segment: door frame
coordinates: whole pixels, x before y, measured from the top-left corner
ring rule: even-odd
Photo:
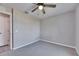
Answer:
[[[12,16],[12,12],[0,11],[0,13],[7,15],[9,15],[10,19],[10,50],[13,50],[13,21]]]

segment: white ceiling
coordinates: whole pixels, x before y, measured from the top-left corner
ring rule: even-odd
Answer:
[[[43,14],[40,10],[36,10],[36,11],[32,13],[31,10],[33,9],[34,5],[35,4],[29,3],[3,3],[2,5],[12,8],[14,8],[20,10],[24,12],[26,11],[29,12],[30,15],[37,17],[41,19],[44,19],[48,17],[56,15],[67,12],[71,11],[75,9],[77,4],[75,3],[58,3],[56,4],[56,8],[45,8],[45,10],[46,14]]]

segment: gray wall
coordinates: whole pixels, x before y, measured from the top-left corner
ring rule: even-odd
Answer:
[[[73,47],[75,46],[75,12],[73,11],[71,12],[70,12],[59,15],[46,19],[42,20],[41,21],[40,26],[41,24],[40,28],[41,27],[40,31],[41,33],[41,39],[43,40],[50,41],[50,42],[62,44]]]
[[[23,12],[16,10],[14,10],[13,17],[13,32],[14,30],[13,34],[14,38],[13,36],[14,44],[14,49],[19,48],[23,46],[27,45],[31,43],[39,40],[38,37],[39,39],[40,33],[40,21],[37,19],[28,15],[23,13]]]
[[[5,6],[0,5],[0,12],[2,12],[11,13],[11,8],[3,7]]]
[[[79,53],[79,5],[78,8],[76,10],[76,48],[78,55]]]

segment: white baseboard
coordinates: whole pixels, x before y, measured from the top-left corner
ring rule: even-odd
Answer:
[[[67,47],[74,48],[75,48],[75,47],[67,45],[61,43],[53,42],[43,39],[40,40],[43,41],[55,44]]]
[[[75,48],[76,52],[78,55],[79,57],[79,52],[77,48]]]
[[[15,50],[19,48],[21,48],[28,45],[39,41],[39,40],[47,42],[59,45],[72,48],[76,48],[75,47],[67,45],[60,43],[53,42],[43,39],[40,39],[36,40],[35,40],[31,42],[26,44],[27,45],[22,45],[18,47],[13,48],[13,50]]]
[[[15,50],[23,47],[28,45],[39,41],[41,39],[36,40],[38,39],[35,40],[30,42],[24,45],[22,45],[18,47],[13,48],[13,50]]]

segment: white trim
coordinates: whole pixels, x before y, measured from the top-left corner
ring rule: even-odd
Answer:
[[[76,49],[76,53],[78,54],[79,57],[79,52],[77,48],[74,49]]]
[[[12,48],[13,44],[12,46],[13,42],[11,41],[13,41],[12,36],[12,28],[13,30],[12,25],[12,14],[10,14],[10,48],[12,51],[13,47]]]
[[[10,12],[0,11],[0,13],[7,14],[7,15],[11,15],[11,13]]]
[[[15,50],[23,47],[28,45],[39,41],[39,39],[37,40],[37,39],[24,45],[22,45],[18,47],[14,47],[13,50]]]
[[[40,40],[43,41],[55,44],[67,47],[74,48],[75,48],[75,47],[67,45],[61,43],[53,42],[43,39]]]

